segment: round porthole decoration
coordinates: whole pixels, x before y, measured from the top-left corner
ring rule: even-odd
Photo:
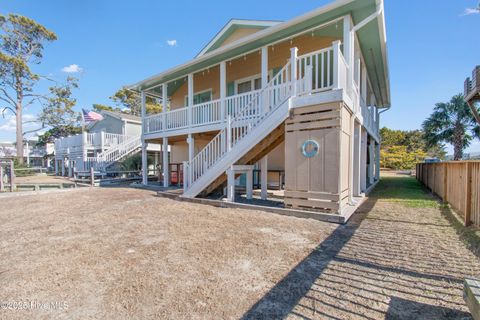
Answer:
[[[301,148],[302,153],[304,157],[309,158],[315,157],[318,154],[319,150],[319,144],[314,140],[306,140],[303,144]]]

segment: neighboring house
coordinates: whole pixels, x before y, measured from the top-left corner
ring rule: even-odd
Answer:
[[[480,105],[480,66],[476,66],[472,72],[472,78],[466,78],[464,86],[464,97],[478,123],[480,124],[480,116],[477,105]]]
[[[103,120],[90,123],[87,127],[87,132],[73,136],[55,140],[55,168],[57,174],[73,176],[75,171],[80,172],[89,171],[92,166],[96,171],[104,172],[110,166],[140,150],[141,144],[141,118],[133,115],[110,111],[102,111]]]
[[[101,113],[104,118],[102,121],[98,121],[91,123],[88,127],[88,132],[92,133],[101,132],[106,132],[114,134],[119,134],[129,136],[141,136],[141,117],[123,113],[110,111],[102,111]]]
[[[51,159],[47,156],[53,153],[53,144],[48,144],[42,147],[37,146],[38,138],[29,138],[24,143],[24,162],[27,166],[32,167],[37,167],[50,168],[50,161]],[[0,142],[0,159],[13,159],[17,157],[16,144],[13,142]]]
[[[284,173],[284,200],[286,207],[313,209],[341,214],[374,186],[379,178],[379,154],[380,148],[379,125],[381,111],[390,108],[390,88],[386,44],[385,25],[382,0],[341,0],[286,22],[247,20],[231,20],[201,51],[193,60],[141,81],[129,87],[145,96],[161,98],[166,107],[161,114],[143,115],[143,160],[146,165],[146,143],[161,143],[172,152],[163,158],[164,185],[169,186],[169,163],[182,163],[184,176],[183,197],[205,196],[213,192],[226,192],[227,201],[235,201],[235,179],[243,173],[247,191],[247,198],[251,198],[254,170],[260,168],[261,197],[267,199],[267,190],[277,178],[279,171]],[[148,180],[145,173],[142,183],[147,184]],[[274,169],[273,177],[268,175]]]

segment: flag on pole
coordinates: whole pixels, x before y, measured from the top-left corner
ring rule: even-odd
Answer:
[[[84,109],[82,109],[82,113],[84,121],[85,122],[93,122],[103,120],[103,116],[100,114],[93,111],[88,111]]]

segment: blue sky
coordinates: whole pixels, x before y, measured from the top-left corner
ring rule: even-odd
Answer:
[[[4,0],[0,9],[0,14],[17,13],[30,17],[57,33],[58,41],[47,45],[42,64],[33,68],[37,72],[62,81],[68,74],[61,70],[68,66],[71,72],[79,68],[81,72],[72,74],[80,78],[80,88],[76,93],[79,108],[90,108],[93,103],[110,104],[108,97],[123,85],[130,84],[191,59],[216,33],[231,18],[287,20],[330,2],[330,0],[298,0],[280,5],[274,0],[245,0],[240,2],[220,1],[151,1],[139,0],[135,1],[91,0],[75,1],[53,0],[48,1],[28,0],[20,1]],[[416,129],[431,112],[436,102],[446,101],[455,94],[463,91],[463,82],[475,65],[480,64],[480,42],[472,40],[471,31],[480,29],[480,14],[465,14],[466,10],[477,6],[477,0],[385,0],[392,97],[392,109],[383,115],[382,125],[396,129]],[[14,140],[14,129],[11,119],[0,119],[0,140]],[[31,118],[39,111],[39,106],[33,106],[24,112]],[[44,81],[37,86],[40,91],[46,91],[48,84]],[[480,141],[471,146],[470,151],[480,151]]]

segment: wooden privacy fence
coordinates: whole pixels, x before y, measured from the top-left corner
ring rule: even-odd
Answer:
[[[458,162],[428,163],[416,164],[416,178],[444,201],[449,203],[454,210],[464,218],[465,225],[475,224],[476,226],[480,226],[480,161],[462,161]]]

